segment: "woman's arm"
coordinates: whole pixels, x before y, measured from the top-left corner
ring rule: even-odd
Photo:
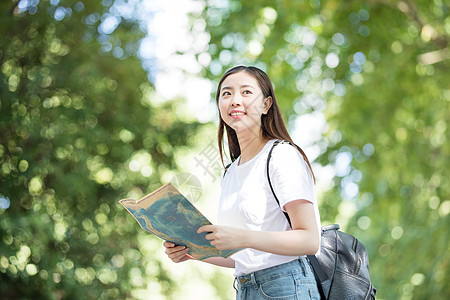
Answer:
[[[167,255],[173,262],[178,263],[183,262],[189,260],[197,260],[188,254],[189,248],[182,246],[175,246],[175,244],[170,242],[164,242],[163,245],[165,248],[165,252]],[[215,257],[211,257],[201,261],[204,262],[223,267],[234,268],[234,262],[231,258]]]
[[[293,231],[274,232],[266,231],[255,231],[239,229],[231,227],[212,225],[208,225],[200,227],[198,232],[210,232],[205,236],[213,246],[220,250],[224,250],[240,248],[250,248],[275,254],[292,256],[301,255],[312,255],[316,253],[319,247],[319,234],[315,217],[313,205],[311,202],[304,200],[297,200],[286,203],[285,208],[291,220]]]
[[[208,263],[218,266],[224,267],[233,268],[235,267],[235,263],[231,258],[215,257],[211,257],[201,261]]]

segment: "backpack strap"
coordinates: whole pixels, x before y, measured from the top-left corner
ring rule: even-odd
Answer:
[[[224,177],[229,167],[231,166],[232,162],[230,163],[226,166],[225,167],[225,168],[222,178]]]
[[[266,164],[266,168],[267,176],[270,188],[275,199],[279,206],[280,206],[280,203],[273,189],[273,187],[270,179],[269,170],[269,164],[272,154],[273,151],[276,146],[282,143],[286,143],[285,141],[280,140],[276,140],[273,144],[269,152]],[[290,226],[291,224],[291,223],[289,215],[285,212],[283,210],[283,212],[289,223]],[[291,143],[287,142],[288,143],[290,144]]]
[[[314,272],[315,279],[316,279],[319,292],[321,295],[321,299],[327,299],[327,297],[324,292],[322,288],[327,280],[328,281],[330,280],[329,279],[325,273],[320,265],[318,260],[315,255],[307,255],[307,257],[311,265]]]
[[[327,276],[320,265],[315,255],[307,255],[307,257],[311,264],[314,271],[314,274],[316,278],[316,281],[318,281],[318,286],[321,287],[321,283],[327,280],[328,280]],[[280,203],[274,191],[270,178],[269,169],[269,165],[273,150],[278,144],[283,143],[284,143],[284,141],[278,140],[273,143],[273,144],[269,152],[267,160],[266,167],[267,176],[270,188],[274,197],[281,209]],[[292,225],[288,213],[283,211],[284,214],[288,221],[290,225],[292,229]],[[320,293],[323,295],[323,291],[319,288]]]

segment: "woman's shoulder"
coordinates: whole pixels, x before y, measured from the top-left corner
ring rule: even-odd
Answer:
[[[290,177],[300,176],[305,179],[305,173],[311,174],[311,172],[306,161],[296,146],[288,142],[284,142],[277,145],[274,149],[270,161],[270,165],[269,169],[272,174],[283,174]]]
[[[299,168],[303,169],[303,168],[307,167],[307,163],[300,152],[295,145],[288,142],[283,142],[276,145],[273,149],[272,154],[270,160],[270,164],[271,168],[275,169],[282,168],[287,168],[291,170],[294,168]]]
[[[296,147],[292,144],[286,141],[279,141],[277,145],[274,148],[271,156],[284,158],[285,157],[290,157],[288,158],[297,157],[302,158],[301,154]]]

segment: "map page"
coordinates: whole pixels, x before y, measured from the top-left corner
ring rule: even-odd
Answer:
[[[174,186],[168,183],[137,201],[132,199],[124,199],[119,201],[133,216],[142,228],[147,231],[166,241],[172,242],[177,245],[182,245],[189,248],[188,254],[197,259],[203,260],[209,257],[215,257],[220,256],[226,258],[238,251],[243,249],[225,250],[218,250],[205,238],[206,232],[201,233],[197,233],[198,228],[202,226],[211,224],[202,213],[195,208]]]

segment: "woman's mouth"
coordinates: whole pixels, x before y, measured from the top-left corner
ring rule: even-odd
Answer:
[[[232,111],[229,115],[234,119],[238,119],[241,118],[246,115],[246,113],[242,111],[237,111],[236,110]]]

